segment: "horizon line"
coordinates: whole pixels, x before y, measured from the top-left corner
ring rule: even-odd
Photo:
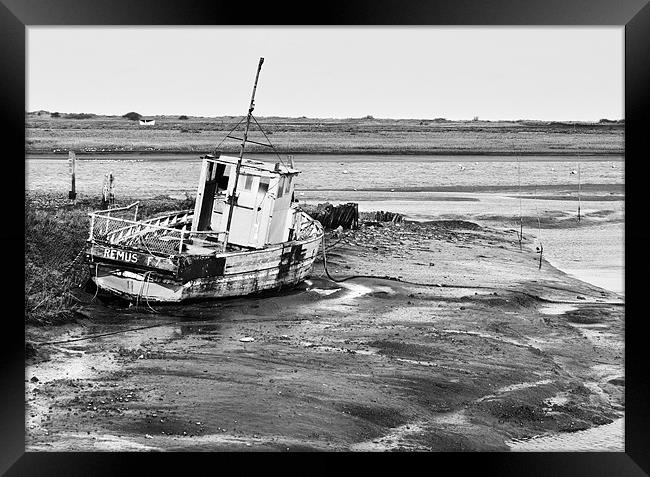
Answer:
[[[476,119],[452,119],[443,117],[429,118],[405,117],[376,117],[372,115],[368,115],[359,117],[330,117],[290,116],[273,115],[269,116],[257,116],[260,118],[273,118],[327,120],[405,120],[461,122],[519,122],[524,121],[547,122],[569,122],[573,123],[586,122],[592,122],[596,123],[602,121],[620,122],[625,121],[625,118],[612,119],[605,117],[597,119],[540,119],[530,118],[508,119],[481,119],[477,115]],[[205,116],[167,113],[169,114],[151,114],[139,115],[143,118],[161,118],[186,116],[188,118],[211,119],[245,117],[245,114],[231,115]],[[26,115],[40,115],[39,113],[67,115],[72,114],[86,114],[98,117],[108,117],[123,118],[125,115],[98,113],[74,112],[51,111],[40,109],[39,110],[25,111]],[[60,119],[76,119],[63,117]]]

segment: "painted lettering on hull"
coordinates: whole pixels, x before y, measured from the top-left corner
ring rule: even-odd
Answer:
[[[107,248],[103,250],[103,258],[133,263],[138,263],[138,253]]]
[[[90,249],[90,254],[94,261],[98,261],[107,260],[113,262],[120,262],[138,268],[159,269],[157,270],[173,272],[177,269],[176,265],[168,258],[154,256],[146,253],[132,251],[116,248],[93,244]]]

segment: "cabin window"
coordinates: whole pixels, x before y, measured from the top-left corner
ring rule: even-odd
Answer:
[[[291,184],[291,177],[286,177],[285,180],[285,187],[284,192],[287,193],[289,192]]]
[[[228,186],[230,170],[230,166],[226,165],[223,169],[220,176],[217,172],[218,184],[219,191],[220,190],[226,190]],[[221,166],[223,165],[218,165]]]
[[[244,183],[244,190],[248,190],[248,191],[252,190],[252,186],[254,178],[254,176],[250,175],[244,175],[245,180]]]
[[[284,189],[284,185],[285,179],[283,175],[281,178],[280,176],[278,188],[277,198],[281,198],[283,195]]]
[[[262,177],[261,179],[260,177],[260,182],[258,188],[258,197],[265,196],[269,188],[269,178]]]

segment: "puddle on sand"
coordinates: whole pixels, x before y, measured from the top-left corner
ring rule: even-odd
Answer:
[[[352,283],[343,283],[340,285],[350,291],[343,297],[340,298],[347,300],[357,298],[372,292],[372,289],[363,285]]]
[[[324,296],[328,296],[341,290],[340,288],[330,289],[311,288],[309,291],[312,291]]]
[[[511,440],[506,442],[512,451],[560,452],[583,451],[592,451],[596,452],[607,451],[619,452],[624,451],[624,418],[620,418],[609,424],[603,425],[577,432],[537,436],[526,440]]]
[[[554,381],[551,379],[538,380],[540,381],[518,383],[504,386],[496,390],[494,394],[489,394],[477,399],[475,402],[481,402],[489,399],[496,398],[498,394],[501,394],[530,388],[545,385],[552,384]]]
[[[307,291],[316,293],[323,296],[328,296],[337,293],[344,289],[348,292],[346,293],[342,293],[336,297],[336,301],[345,301],[365,295],[373,291],[373,289],[363,285],[354,283],[340,283],[335,286],[330,288],[320,287],[313,286],[315,281],[307,280],[304,282],[308,286]],[[377,287],[380,288],[386,288],[391,289],[388,287]]]
[[[550,315],[561,315],[566,313],[578,309],[575,305],[570,304],[556,303],[547,303],[539,307],[538,311],[543,314]]]

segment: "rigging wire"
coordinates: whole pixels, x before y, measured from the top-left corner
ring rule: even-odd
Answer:
[[[277,151],[275,146],[273,145],[268,137],[257,120],[254,115],[251,114],[251,117],[268,142],[271,147],[280,161],[285,167],[287,167]]]
[[[215,156],[217,152],[217,150],[234,130],[241,124],[246,117],[247,116],[243,116],[239,121],[227,134],[215,148]]]

